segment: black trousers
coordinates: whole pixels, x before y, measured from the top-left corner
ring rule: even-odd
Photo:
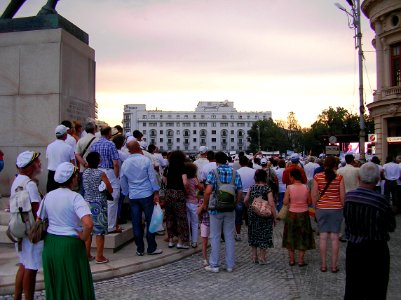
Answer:
[[[365,300],[369,299],[376,300],[385,300],[386,298],[388,283],[389,279],[390,263],[389,249],[386,241],[371,241],[373,242],[354,243],[348,242],[346,252],[346,283],[344,300]]]
[[[54,180],[55,171],[48,170],[48,174],[46,190],[48,194],[51,191],[56,189],[59,188],[59,184]]]
[[[397,181],[395,180],[386,180],[385,183],[384,190],[384,194],[387,199],[390,200],[390,194],[393,207],[400,208],[400,205],[398,197],[398,188]]]

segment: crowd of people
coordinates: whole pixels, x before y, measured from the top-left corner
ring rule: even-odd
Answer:
[[[304,158],[295,153],[287,159],[279,157],[264,158],[260,153],[250,156],[241,151],[235,160],[223,152],[215,152],[202,145],[193,160],[180,150],[161,153],[155,145],[147,145],[140,131],[124,134],[120,126],[97,128],[95,121],[91,120],[83,127],[77,122],[64,121],[55,128],[55,140],[47,146],[46,155],[48,172],[45,197],[40,194],[36,179],[41,170],[40,152],[26,151],[18,155],[16,165],[19,172],[11,189],[12,195],[18,186],[24,186],[29,194],[35,218],[48,218],[49,224],[44,242],[33,244],[25,237],[18,246],[20,262],[15,285],[15,298],[20,299],[23,291],[27,299],[33,298],[37,270],[43,265],[47,299],[94,299],[94,292],[89,260],[101,265],[110,261],[104,254],[105,235],[122,232],[124,207],[129,207],[137,255],[158,255],[164,251],[156,243],[156,233],[148,231],[155,205],[160,203],[165,215],[166,240],[169,248],[184,249],[197,248],[200,234],[203,264],[206,271],[217,273],[221,270],[220,250],[224,241],[225,255],[225,271],[235,271],[235,244],[241,241],[241,230],[246,223],[251,263],[265,265],[268,260],[268,249],[273,247],[273,232],[280,214],[284,223],[282,247],[288,251],[288,265],[304,267],[309,263],[305,260],[305,252],[315,248],[315,235],[319,235],[320,271],[338,273],[338,256],[342,241],[347,241],[346,272],[346,299],[355,299],[356,293],[374,293],[376,299],[385,299],[388,281],[390,259],[387,245],[389,234],[395,227],[394,213],[401,213],[401,155],[397,162],[390,157],[382,167],[377,157],[362,165],[349,152],[343,162],[333,156],[318,159],[312,156]],[[92,236],[95,236],[96,254],[91,256]],[[328,242],[331,242],[330,269],[327,263]],[[268,213],[263,214],[256,208],[261,204]],[[373,278],[380,278],[379,283],[373,284]],[[209,258],[207,249],[209,242],[211,247]],[[375,256],[373,262],[369,255]]]

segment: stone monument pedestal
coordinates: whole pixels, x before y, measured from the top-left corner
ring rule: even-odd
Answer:
[[[84,127],[85,118],[90,117],[95,118],[96,114],[95,87],[95,52],[85,42],[61,28],[0,33],[0,149],[4,152],[5,168],[0,174],[0,194],[9,195],[11,183],[17,171],[15,165],[17,155],[27,149],[42,152],[41,158],[43,171],[39,178],[41,191],[45,191],[45,187],[47,179],[47,161],[45,152],[47,145],[55,139],[55,127],[63,120],[79,120]]]

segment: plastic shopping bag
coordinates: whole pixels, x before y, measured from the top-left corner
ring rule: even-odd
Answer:
[[[154,207],[154,208],[151,220],[149,227],[149,231],[150,233],[154,233],[158,231],[163,230],[163,225],[162,227],[163,219],[163,212],[159,204],[157,203]]]

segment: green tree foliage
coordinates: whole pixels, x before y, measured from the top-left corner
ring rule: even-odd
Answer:
[[[259,149],[258,140],[258,125],[260,133],[260,142],[261,150],[266,151],[277,151],[284,152],[287,150],[293,150],[297,152],[305,152],[305,154],[310,154],[317,155],[323,151],[326,144],[327,137],[333,135],[340,135],[359,136],[360,126],[358,113],[351,113],[344,108],[338,107],[335,109],[330,107],[327,109],[323,110],[314,123],[308,128],[301,128],[293,111],[289,113],[286,121],[279,120],[275,123],[272,119],[255,122],[248,132],[250,140],[250,151],[255,152]],[[365,118],[366,133],[374,133],[374,120],[369,116],[365,114]]]

